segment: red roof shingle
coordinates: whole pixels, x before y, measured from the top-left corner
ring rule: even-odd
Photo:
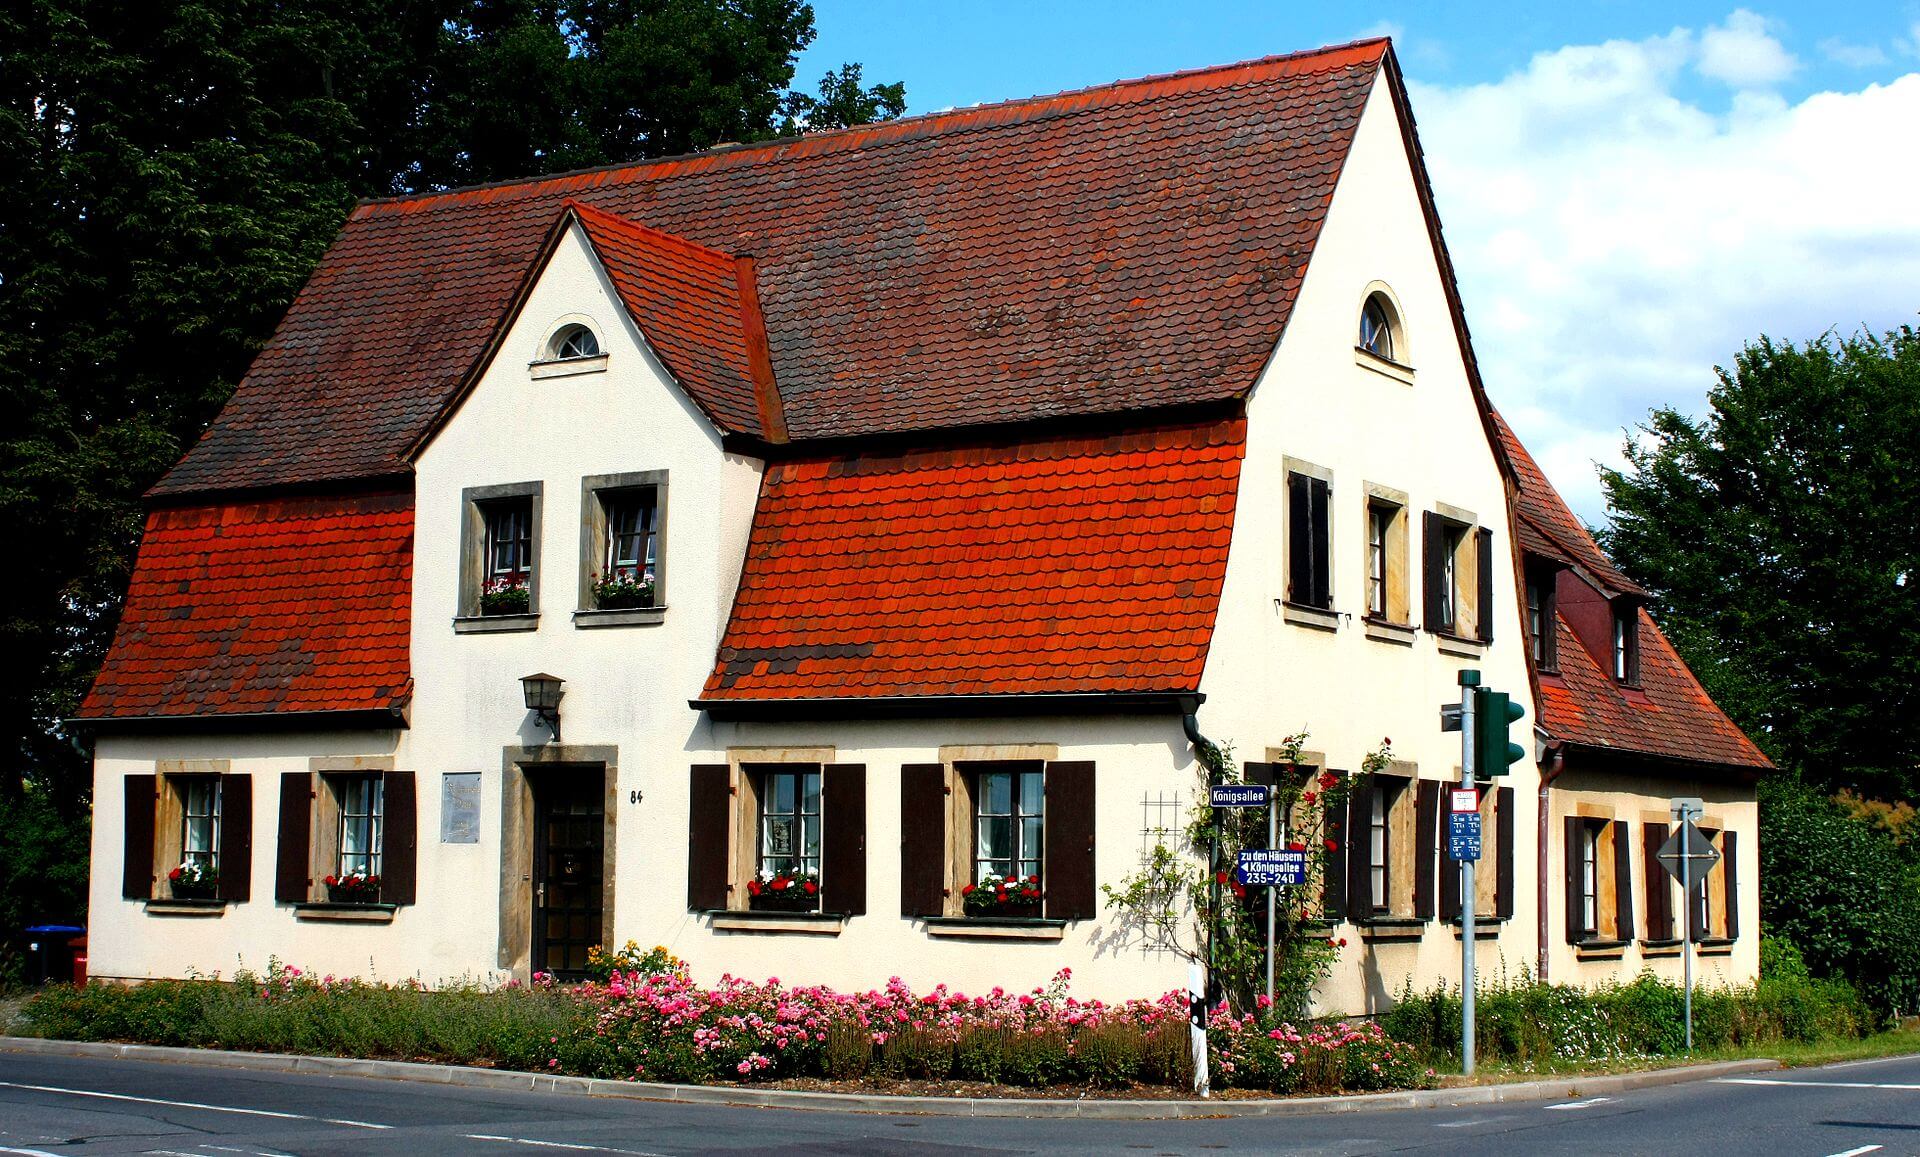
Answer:
[[[114,643],[77,719],[311,711],[398,709],[408,698],[413,502],[409,493],[305,498],[160,510],[150,513]]]
[[[1594,541],[1578,518],[1570,510],[1501,415],[1494,411],[1491,416],[1505,454],[1514,471],[1518,487],[1516,512],[1520,540],[1536,553],[1586,570],[1609,592],[1644,596],[1645,590],[1621,573]]]
[[[1020,694],[1188,692],[1198,689],[1225,575],[1245,433],[1244,418],[1102,435],[983,443],[956,448],[825,457],[770,465],[763,481],[737,597],[704,697],[708,701]]]
[[[952,428],[1229,400],[1247,393],[1281,335],[1387,44],[1377,41],[658,162],[359,206],[213,426],[154,491],[164,495],[405,473],[405,456],[468,378],[562,208],[570,199],[724,254],[752,257],[771,367],[793,440]],[[744,421],[735,351],[714,350],[712,369],[737,421]],[[676,373],[699,377],[683,354]]]

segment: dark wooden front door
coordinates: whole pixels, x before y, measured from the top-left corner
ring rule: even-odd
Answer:
[[[533,970],[572,980],[583,976],[589,949],[602,943],[603,920],[604,772],[565,771],[539,777],[534,784],[535,814],[533,945]]]

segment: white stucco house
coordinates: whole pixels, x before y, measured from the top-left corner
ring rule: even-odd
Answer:
[[[1196,733],[1257,768],[1289,733],[1310,731],[1310,763],[1344,773],[1389,735],[1397,762],[1355,797],[1327,915],[1345,944],[1321,1005],[1359,1013],[1456,972],[1460,927],[1434,801],[1458,772],[1459,740],[1437,726],[1463,667],[1531,702],[1541,755],[1486,791],[1481,960],[1587,981],[1676,968],[1671,895],[1648,853],[1670,795],[1703,795],[1729,865],[1708,891],[1707,974],[1746,979],[1757,970],[1756,749],[1719,713],[1493,411],[1480,382],[1400,74],[1388,43],[1373,42],[634,165],[360,205],[215,424],[158,486],[115,646],[79,717],[95,750],[91,970],[134,979],[283,959],[326,972],[426,979],[578,972],[592,945],[665,944],[706,978],[729,972],[837,985],[1032,986],[1067,965],[1087,996],[1156,995],[1185,981],[1185,962],[1119,936],[1100,895],[1194,799]],[[990,874],[1029,880],[1037,902],[970,914],[963,890]]]

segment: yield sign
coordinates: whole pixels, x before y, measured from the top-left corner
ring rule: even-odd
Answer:
[[[1665,842],[1656,855],[1660,863],[1676,880],[1682,877],[1682,859],[1691,861],[1687,874],[1692,882],[1699,882],[1722,856],[1692,822],[1687,822]]]

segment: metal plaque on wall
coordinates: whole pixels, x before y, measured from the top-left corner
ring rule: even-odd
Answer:
[[[451,844],[471,844],[479,842],[480,792],[481,774],[477,772],[443,773],[441,817],[441,842]]]

